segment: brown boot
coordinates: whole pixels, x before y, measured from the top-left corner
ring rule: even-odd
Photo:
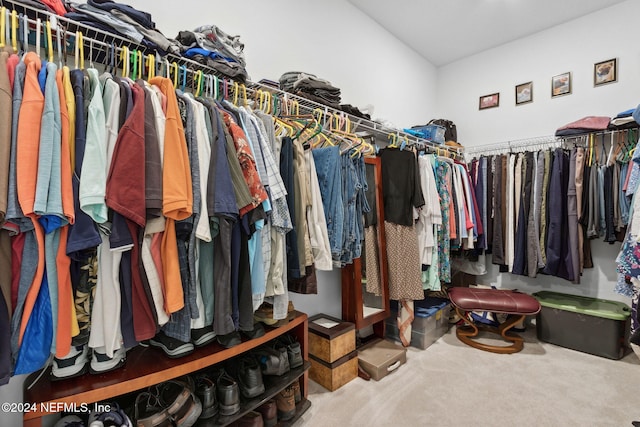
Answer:
[[[278,394],[276,398],[278,418],[281,421],[285,421],[289,420],[294,417],[296,410],[294,392],[293,387],[288,386]]]
[[[301,395],[301,391],[300,384],[298,380],[295,380],[291,385],[292,388],[294,392],[294,398],[296,406],[300,402],[302,398]]]

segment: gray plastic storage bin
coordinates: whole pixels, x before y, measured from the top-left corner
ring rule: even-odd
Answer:
[[[538,340],[550,343],[575,350],[612,359],[620,359],[625,355],[628,345],[630,322],[630,309],[626,304],[619,302],[545,291],[534,294],[542,306],[536,320]]]
[[[434,343],[448,331],[449,327],[449,318],[451,307],[450,303],[436,309],[433,313],[425,317],[420,316],[417,312],[412,323],[411,346],[424,350]],[[392,311],[390,316],[386,321],[386,334],[387,338],[400,342],[397,324],[397,312]]]

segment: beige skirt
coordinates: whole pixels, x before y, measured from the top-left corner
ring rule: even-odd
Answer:
[[[418,236],[415,227],[399,225],[385,221],[385,229],[387,252],[389,283],[390,299],[395,300],[407,299],[412,300],[420,300],[424,299],[424,294],[421,279],[421,267],[418,242]]]

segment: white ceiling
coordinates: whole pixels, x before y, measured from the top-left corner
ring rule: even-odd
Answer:
[[[434,65],[438,67],[474,54],[535,33],[562,23],[625,1],[626,0],[392,0],[347,0],[407,45],[411,47]]]

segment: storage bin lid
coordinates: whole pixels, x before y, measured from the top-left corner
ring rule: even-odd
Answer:
[[[355,323],[347,322],[337,318],[323,314],[318,314],[308,319],[308,331],[326,339],[331,340],[354,329],[355,331]]]
[[[595,316],[608,319],[625,321],[630,315],[630,310],[629,306],[621,302],[560,293],[548,291],[543,291],[533,294],[538,300],[543,307],[554,308],[582,314]]]

